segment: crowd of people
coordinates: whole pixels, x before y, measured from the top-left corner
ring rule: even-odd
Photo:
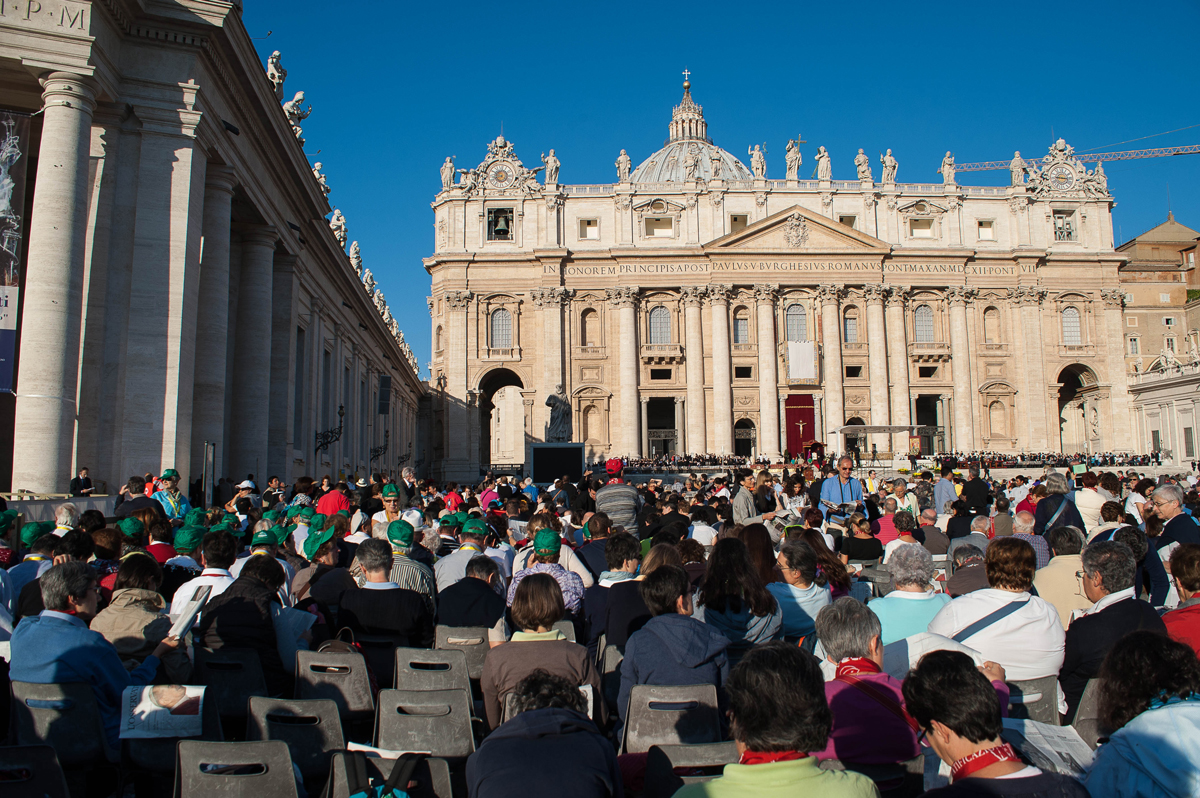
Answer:
[[[1162,464],[1162,453],[1146,454],[1118,453],[1080,453],[1068,454],[1055,452],[1033,453],[1003,453],[983,451],[970,452],[943,452],[934,456],[934,465],[939,468],[945,463],[955,467],[975,467],[990,469],[1040,468],[1046,466],[1057,468],[1066,468],[1076,465],[1083,465],[1088,468],[1139,467],[1157,466]],[[1192,463],[1192,470],[1196,471],[1196,464]]]
[[[690,473],[674,482],[630,478],[643,462],[612,459],[575,481],[565,476],[545,486],[503,475],[472,485],[422,480],[409,468],[395,482],[379,474],[354,482],[301,478],[292,485],[227,480],[212,505],[192,507],[174,470],[129,478],[112,518],[64,502],[52,522],[19,524],[13,511],[0,514],[0,636],[11,652],[0,673],[7,682],[90,684],[111,746],[117,749],[121,691],[132,685],[191,682],[196,652],[235,649],[257,652],[269,695],[292,697],[296,670],[280,654],[275,618],[284,606],[305,610],[316,619],[293,647],[316,649],[350,630],[380,686],[394,682],[395,647],[432,648],[437,626],[485,628],[490,646],[477,687],[482,737],[462,772],[470,797],[537,795],[568,787],[580,798],[642,793],[648,755],[629,751],[632,694],[639,685],[712,685],[720,712],[708,740],[733,740],[738,753],[717,778],[680,788],[679,796],[918,795],[906,768],[929,751],[949,777],[930,777],[931,796],[1192,796],[1200,791],[1200,500],[1194,473],[1148,479],[1133,469],[1037,474],[987,481],[977,465],[888,479],[856,476],[849,456],[818,467],[804,464],[781,475],[738,467],[712,477]],[[1021,712],[1013,688],[1037,680],[1052,687],[1043,700],[1058,723],[1091,722],[1098,730],[1093,762],[1071,775],[1040,767],[1005,739],[1004,717]],[[202,587],[209,599],[188,641],[170,637],[171,620]],[[895,645],[915,653],[895,668]],[[89,794],[103,794],[103,780],[91,780]]]
[[[752,463],[765,464],[770,462],[765,458],[756,459],[735,455],[697,454],[665,454],[652,457],[628,457],[620,458],[626,473],[636,474],[685,473],[698,469],[731,468],[744,467]],[[592,463],[589,467],[597,472],[602,471],[607,460]]]

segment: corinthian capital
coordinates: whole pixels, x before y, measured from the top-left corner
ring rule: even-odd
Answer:
[[[759,304],[774,304],[778,291],[776,287],[768,284],[758,284],[754,286],[754,291],[756,299]]]
[[[472,291],[448,291],[445,295],[445,300],[449,309],[465,309],[473,297]]]
[[[964,306],[975,299],[978,294],[978,289],[962,286],[952,286],[947,289],[946,294],[946,298],[951,305],[960,305]]]
[[[888,306],[894,308],[903,309],[906,305],[912,294],[911,288],[904,286],[885,286],[885,298]]]
[[[616,307],[635,307],[638,300],[639,288],[636,286],[617,286],[608,288],[606,292],[608,301]]]
[[[1009,289],[1008,294],[1010,301],[1014,302],[1020,306],[1040,306],[1047,294],[1046,290],[1037,286],[1017,286],[1019,287]]]
[[[837,304],[843,294],[843,290],[841,286],[830,284],[823,284],[818,286],[817,291],[817,296],[822,304]]]
[[[686,306],[693,307],[701,307],[708,292],[706,286],[683,286],[680,290],[682,300]]]
[[[1125,301],[1125,295],[1123,291],[1117,290],[1105,290],[1101,292],[1101,297],[1104,302],[1106,308],[1123,308]]]
[[[729,286],[715,284],[707,287],[707,295],[710,305],[723,304],[727,304],[733,292]]]
[[[867,303],[872,304],[878,304],[882,303],[888,291],[886,286],[879,284],[868,284],[863,286],[863,296]]]

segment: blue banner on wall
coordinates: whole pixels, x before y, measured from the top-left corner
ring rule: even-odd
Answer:
[[[31,119],[29,115],[10,111],[0,111],[0,391],[13,393],[15,372],[20,280],[22,268],[21,256],[25,227],[24,221],[25,192]]]

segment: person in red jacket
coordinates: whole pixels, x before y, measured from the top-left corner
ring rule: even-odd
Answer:
[[[1167,613],[1163,617],[1169,637],[1191,646],[1200,657],[1200,544],[1183,543],[1177,547],[1170,557],[1170,570],[1181,602],[1177,609]]]

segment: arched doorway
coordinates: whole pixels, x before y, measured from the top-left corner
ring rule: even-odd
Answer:
[[[734,424],[734,454],[740,457],[753,458],[755,454],[756,428],[753,421],[743,418]]]
[[[1058,396],[1060,451],[1067,454],[1088,453],[1098,448],[1100,441],[1100,411],[1099,380],[1093,370],[1081,364],[1073,364],[1062,369],[1058,376],[1059,389]]]
[[[486,468],[489,464],[519,464],[525,461],[525,427],[524,408],[521,393],[524,387],[520,377],[514,372],[505,368],[491,370],[481,378],[479,385],[479,447],[480,465]]]
[[[868,442],[866,434],[858,435],[846,433],[845,440],[846,452],[850,454],[855,460],[856,467],[859,465],[862,454],[868,448]],[[857,416],[849,418],[846,422],[846,426],[864,426],[865,422],[862,418]]]

